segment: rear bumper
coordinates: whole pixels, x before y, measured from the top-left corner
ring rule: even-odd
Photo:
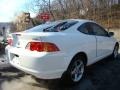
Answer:
[[[42,71],[44,72],[32,69],[30,69],[26,67],[21,66],[14,62],[10,61],[10,64],[15,67],[25,72],[34,76],[38,78],[45,79],[52,79],[61,78],[62,74],[64,71],[63,70],[59,71],[53,71],[55,72],[51,71],[47,72]]]
[[[64,72],[65,70],[66,72],[67,66],[68,64],[66,63],[65,58],[65,54],[63,53],[58,52],[54,53],[38,52],[32,52],[28,50],[17,48],[8,46],[6,47],[6,51],[8,58],[8,59],[11,65],[25,72],[33,75],[37,77],[38,78],[47,79],[51,79],[60,78]]]

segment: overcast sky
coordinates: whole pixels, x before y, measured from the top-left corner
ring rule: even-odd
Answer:
[[[0,22],[7,22],[12,21],[14,16],[17,14],[18,14],[22,11],[29,11],[27,7],[26,8],[26,4],[27,4],[31,3],[29,2],[33,0],[0,0]],[[35,13],[31,12],[30,12],[32,17],[36,16],[35,15]]]

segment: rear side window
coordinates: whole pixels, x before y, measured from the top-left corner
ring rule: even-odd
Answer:
[[[92,35],[93,33],[92,27],[91,27],[90,23],[85,23],[81,25],[80,25],[77,30],[85,34],[87,34]]]
[[[77,23],[77,21],[69,21],[67,22],[68,21],[57,24],[59,25],[52,26],[45,29],[44,28],[44,32],[58,32],[63,31],[71,27]]]

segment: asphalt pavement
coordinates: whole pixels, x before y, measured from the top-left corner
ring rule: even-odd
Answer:
[[[120,84],[119,86],[120,80],[120,56],[119,54],[119,58],[115,60],[114,60],[109,57],[102,60],[101,61],[94,64],[88,67],[87,68],[85,76],[81,81],[80,83],[74,86],[70,86],[66,85],[60,83],[60,80],[42,80],[33,78],[31,75],[26,74],[23,72],[19,70],[12,67],[8,67],[0,68],[0,90],[120,90]]]

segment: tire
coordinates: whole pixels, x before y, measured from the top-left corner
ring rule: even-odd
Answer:
[[[112,56],[113,59],[117,59],[118,58],[118,54],[119,46],[120,45],[116,44],[113,51]]]
[[[84,60],[82,60],[79,58],[74,58],[70,64],[66,72],[64,79],[64,83],[66,84],[72,85],[70,84],[75,85],[77,83],[79,83],[82,78],[83,78],[85,69],[85,65],[83,61]],[[67,83],[65,83],[65,82],[66,82]]]

